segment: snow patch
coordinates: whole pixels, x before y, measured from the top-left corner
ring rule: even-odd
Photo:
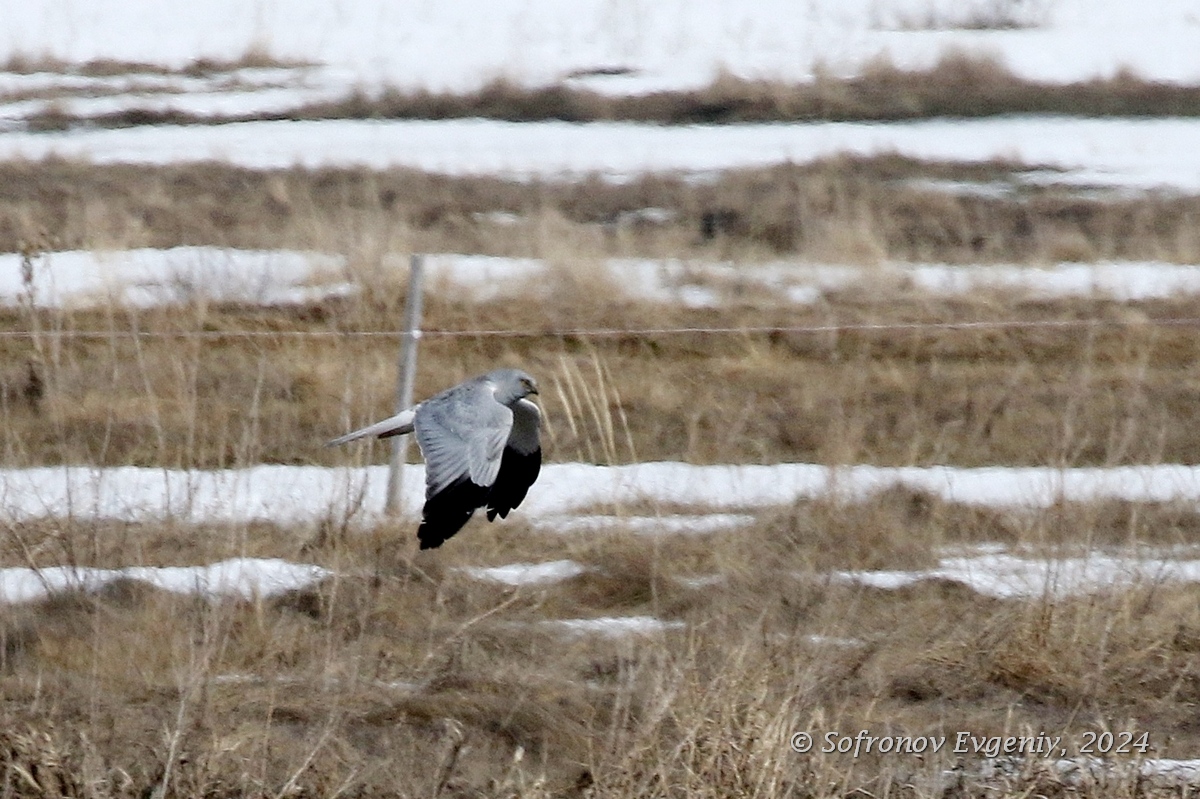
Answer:
[[[567,516],[539,521],[538,527],[551,532],[562,533],[589,532],[612,529],[625,530],[638,534],[650,535],[661,534],[705,534],[742,526],[752,523],[756,517],[748,514],[715,513],[698,515],[634,516],[595,515]]]
[[[74,251],[51,252],[33,259],[29,283],[24,280],[20,254],[0,254],[0,303],[55,307],[111,304],[147,307],[203,301],[271,305],[310,302],[323,297],[345,294],[355,288],[340,280],[328,281],[328,275],[340,273],[342,258],[316,253],[281,250],[261,251],[198,246],[163,249],[141,249],[104,252]]]
[[[547,463],[516,516],[538,523],[550,523],[588,508],[630,506],[650,502],[713,508],[713,512],[740,515],[752,508],[788,505],[799,500],[828,497],[853,503],[895,486],[925,492],[951,502],[1000,507],[1037,508],[1060,502],[1114,499],[1138,502],[1200,501],[1200,465],[1158,465],[1061,469],[1046,467],[887,467],[863,465],[836,467],[814,464],[740,465],[697,465],[675,462],[652,462],[621,466],[568,463]],[[170,518],[185,523],[244,523],[258,521],[291,524],[347,518],[368,523],[381,517],[387,478],[387,466],[341,467],[262,465],[242,470],[190,471],[154,468],[66,466],[0,470],[0,518],[18,521],[49,517],[146,521]],[[412,463],[403,470],[405,511],[417,517],[423,498],[424,466]]]
[[[247,599],[270,596],[307,587],[332,575],[330,571],[311,564],[298,564],[278,559],[236,558],[204,566],[178,567],[129,567],[117,569],[59,566],[34,569],[23,567],[0,568],[0,602],[11,604],[36,600],[64,590],[95,591],[116,580],[134,580],[172,593],[193,594],[206,597],[231,596]]]
[[[1200,560],[1184,560],[1091,553],[1078,557],[1048,558],[1029,558],[1006,554],[993,553],[969,557],[944,557],[936,569],[907,571],[847,571],[834,573],[836,578],[882,589],[896,589],[922,581],[938,579],[958,582],[983,595],[1005,599],[1012,598],[1063,597],[1140,584],[1155,584],[1166,581],[1183,582],[1200,582]]]
[[[469,90],[501,77],[522,85],[539,85],[564,81],[614,95],[702,87],[723,72],[745,77],[801,81],[822,74],[851,75],[881,56],[907,67],[928,67],[949,51],[989,54],[1026,78],[1067,82],[1112,74],[1123,68],[1159,81],[1200,80],[1200,62],[1194,57],[1197,21],[1193,0],[1162,0],[1148,5],[1116,0],[1063,0],[1009,3],[962,0],[763,0],[752,3],[723,0],[583,0],[492,0],[484,15],[473,0],[442,0],[436,3],[387,0],[294,0],[288,3],[248,3],[237,0],[200,0],[181,6],[146,0],[34,0],[8,9],[0,42],[0,63],[16,56],[48,56],[75,63],[96,59],[142,62],[180,68],[199,58],[233,62],[250,52],[323,65],[345,87],[371,92],[385,85],[438,90]]]
[[[461,570],[475,579],[491,581],[513,586],[532,585],[542,585],[566,580],[584,573],[584,567],[570,559],[538,563],[516,563],[493,567],[469,567]]]
[[[1036,297],[1101,296],[1133,301],[1200,293],[1200,266],[1149,262],[1062,263],[1053,266],[912,264],[895,263],[869,268],[784,261],[757,264],[666,259],[611,259],[585,268],[605,270],[606,278],[631,298],[692,307],[715,307],[749,301],[812,304],[831,292],[854,290],[879,294],[908,290],[940,295],[961,295],[995,288]],[[0,304],[62,307],[113,304],[147,307],[203,301],[268,305],[304,303],[357,293],[360,285],[347,279],[345,258],[334,254],[283,250],[263,251],[193,246],[104,252],[71,251],[51,252],[34,259],[30,283],[23,280],[21,257],[16,254],[0,254]],[[542,259],[450,254],[426,255],[425,268],[430,289],[483,302],[520,294],[544,284],[556,268]],[[387,257],[384,268],[406,275],[408,258]]]
[[[522,179],[577,177],[596,174],[620,182],[647,173],[678,173],[703,176],[734,168],[763,167],[786,162],[803,163],[840,154],[868,156],[898,154],[915,158],[967,163],[1001,160],[1057,170],[1028,179],[1079,185],[1200,192],[1200,118],[1096,118],[1013,116],[978,119],[939,119],[884,124],[852,122],[671,126],[615,122],[580,124],[554,121],[522,123],[480,119],[442,120],[282,120],[209,125],[170,125],[54,132],[0,131],[0,158],[40,160],[50,156],[104,163],[170,164],[214,160],[254,169],[284,169],[292,167],[357,166],[378,169],[405,167],[443,174],[497,175]]]
[[[671,630],[683,629],[684,621],[666,621],[650,616],[631,616],[629,617],[600,617],[596,618],[549,620],[542,622],[543,626],[557,628],[569,633],[579,635],[597,635],[607,637],[619,637],[633,635],[652,635]]]

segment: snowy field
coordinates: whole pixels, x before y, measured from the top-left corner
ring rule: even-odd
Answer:
[[[181,68],[197,58],[233,61],[251,52],[321,67],[346,86],[370,89],[384,85],[464,90],[500,77],[531,85],[571,80],[614,94],[702,86],[721,72],[801,82],[820,70],[848,76],[878,57],[909,67],[927,67],[950,49],[993,55],[1020,75],[1057,82],[1111,75],[1124,68],[1149,78],[1182,82],[1200,80],[1200,12],[1192,0],[1163,0],[1150,4],[1121,0],[1040,0],[1003,4],[990,0],[833,0],[742,2],[731,0],[578,0],[501,0],[488,4],[486,14],[472,0],[346,0],[336,3],[307,0],[289,3],[201,0],[183,5],[167,5],[149,0],[3,0],[0,4],[0,62],[18,56],[30,59],[50,57],[74,63],[106,58]]]
[[[451,174],[496,174],[529,178],[598,173],[618,180],[649,171],[704,175],[715,170],[811,160],[836,153],[898,153],[923,158],[973,162],[1001,158],[1058,170],[1034,178],[1100,186],[1200,190],[1199,121],[1172,119],[1001,119],[890,124],[817,124],[665,127],[631,124],[506,123],[497,121],[383,122],[356,120],[258,122],[210,126],[140,126],[126,129],[31,133],[17,129],[32,114],[54,112],[84,117],[134,109],[218,116],[270,113],[383,87],[469,89],[503,76],[528,85],[565,82],[618,94],[703,86],[722,73],[805,82],[817,72],[851,75],[881,57],[902,66],[927,67],[949,51],[993,56],[1021,76],[1057,82],[1112,75],[1126,69],[1147,79],[1182,82],[1200,81],[1200,11],[1188,0],[1166,0],[1148,9],[1128,0],[1040,0],[1009,4],[992,0],[817,0],[803,4],[781,2],[594,0],[566,5],[548,0],[512,0],[490,5],[486,16],[465,0],[437,3],[354,0],[333,5],[305,0],[301,6],[205,0],[177,10],[144,0],[44,0],[22,3],[0,3],[0,61],[55,59],[70,63],[109,59],[178,69],[198,59],[235,61],[250,52],[283,60],[281,67],[254,66],[205,74],[132,73],[94,76],[52,71],[0,74],[0,159],[62,157],[155,164],[218,159],[254,168],[331,165],[404,166]]]
[[[723,74],[797,82],[822,74],[853,76],[875,61],[923,69],[954,50],[994,58],[1021,77],[1070,82],[1129,71],[1147,79],[1200,82],[1200,9],[1187,0],[1164,0],[1150,8],[1125,0],[1047,0],[1009,4],[976,0],[815,0],[806,4],[605,0],[563,4],[547,0],[502,0],[483,14],[470,2],[237,3],[209,0],[171,8],[143,0],[0,0],[0,63],[65,62],[66,69],[0,72],[0,159],[67,157],[106,163],[166,164],[213,160],[259,169],[330,165],[403,166],[450,174],[491,174],[529,178],[599,174],[618,181],[648,172],[680,172],[701,179],[723,169],[812,160],[840,153],[901,155],[959,162],[1003,160],[1031,167],[1020,180],[1128,190],[1200,191],[1200,120],[1016,118],[871,124],[833,123],[673,127],[615,123],[510,123],[495,121],[291,121],[32,133],[18,129],[22,119],[51,110],[83,117],[136,109],[211,115],[281,113],[300,105],[388,87],[468,91],[501,77],[528,86],[562,83],[619,95],[701,87]],[[761,466],[714,466],[650,463],[623,468],[551,463],[523,510],[537,526],[569,533],[617,525],[633,531],[702,534],[747,523],[743,510],[835,493],[851,500],[899,483],[955,501],[1008,506],[1042,506],[1059,499],[1200,500],[1200,471],[1180,465],[1068,470]],[[171,516],[188,521],[305,523],[349,515],[368,522],[380,502],[384,470],[265,466],[234,472],[178,472],[153,469],[45,468],[0,473],[0,512],[13,521],[47,516],[139,520]],[[824,292],[885,284],[945,295],[999,288],[1045,297],[1100,295],[1134,301],[1200,291],[1200,266],[1156,263],[1066,264],[1039,268],[889,264],[874,270],[784,262],[750,266],[668,260],[612,260],[602,265],[629,296],[710,308],[747,288],[795,303],[819,302]],[[141,307],[205,299],[278,305],[357,291],[342,259],[327,254],[190,248],[102,253],[60,252],[38,261],[30,284],[23,283],[17,255],[0,255],[0,302],[58,308],[112,302]],[[494,298],[504,283],[536,281],[547,269],[539,260],[440,254],[429,259],[432,285]],[[646,501],[703,505],[709,515],[629,516],[621,506]],[[942,575],[967,581],[978,571],[1005,572],[1004,562],[943,562]],[[201,59],[233,63],[249,56],[280,63],[193,73],[176,72]],[[104,59],[147,65],[104,75],[81,75],[69,65]],[[423,470],[406,470],[408,510],[418,511]],[[222,585],[220,573],[179,577],[199,585]],[[905,575],[877,573],[862,580],[904,582]],[[1009,192],[1015,185],[980,184],[972,190]]]
[[[310,564],[294,564],[279,559],[237,558],[204,566],[192,567],[130,567],[119,569],[104,569],[64,566],[35,569],[20,567],[0,568],[0,603],[18,603],[40,599],[51,593],[66,590],[95,591],[117,580],[132,580],[174,593],[191,594],[205,597],[234,596],[249,600],[305,587],[330,576],[331,572]]]
[[[812,718],[857,719],[866,674],[883,686],[863,714],[899,730],[927,723],[929,708],[954,706],[944,723],[1042,724],[1062,726],[1060,709],[1088,707],[1068,728],[1151,722],[1182,740],[1170,754],[1195,755],[1188,725],[1196,620],[1184,606],[1200,576],[1200,549],[1193,545],[1089,547],[1091,528],[1064,531],[1070,544],[928,546],[906,561],[852,557],[815,568],[807,553],[781,564],[726,554],[773,533],[780,509],[809,499],[836,524],[845,508],[897,487],[949,502],[996,509],[1017,526],[1061,502],[1178,503],[1181,515],[1200,505],[1200,466],[1160,464],[1109,468],[828,466],[810,463],[719,465],[650,462],[621,466],[550,462],[507,525],[528,535],[514,552],[488,541],[481,525],[432,555],[430,572],[359,545],[382,529],[386,466],[259,466],[221,471],[79,465],[0,470],[0,526],[9,530],[0,606],[31,603],[63,590],[112,591],[99,601],[6,607],[4,683],[19,717],[28,696],[39,725],[87,734],[114,775],[162,774],[212,763],[221,785],[314,795],[306,772],[325,768],[323,785],[376,796],[353,780],[376,772],[400,793],[471,792],[464,774],[514,775],[542,789],[534,763],[568,740],[550,721],[589,713],[592,691],[625,690],[639,679],[641,646],[710,645],[723,626],[742,628],[773,656],[774,629],[799,642],[780,671],[740,686],[738,641],[704,658],[733,666],[712,681],[740,712],[769,685],[790,691]],[[1012,176],[974,183],[913,179],[912,185],[1020,202],[1028,185],[1065,185],[1079,199],[1200,193],[1200,119],[1011,117],[903,122],[667,126],[624,123],[335,120],[139,126],[137,112],[212,117],[271,115],[384,90],[470,91],[502,78],[524,86],[564,85],[618,95],[701,88],[726,75],[793,82],[862,74],[876,64],[928,69],[950,53],[991,59],[1022,78],[1063,83],[1128,74],[1165,83],[1200,84],[1200,5],[1194,0],[762,0],[495,0],[309,0],[167,4],[150,0],[0,0],[0,160],[77,159],[102,164],[227,163],[258,170],[307,167],[413,168],[441,174],[624,181],[649,173],[681,174],[699,184],[728,169],[808,162],[844,153],[1012,166]],[[1129,302],[1200,294],[1200,265],[1151,261],[1033,266],[888,263],[866,268],[784,260],[756,263],[631,258],[581,261],[631,298],[696,308],[821,303],[828,294],[962,296],[996,290],[1034,298],[1104,297]],[[338,253],[200,247],[49,253],[26,266],[15,252],[0,254],[0,306],[53,309],[225,302],[277,307],[357,294],[363,285],[354,263]],[[993,694],[938,693],[924,710],[891,671],[948,670],[973,624],[1019,633],[1027,609],[1086,656],[1046,663],[1050,692],[1039,686],[1041,661],[985,651]],[[485,302],[552,284],[560,263],[441,252],[427,257],[428,289]],[[1153,756],[1128,762],[1064,757],[1041,764],[1066,786],[1163,785],[1174,791],[1200,783],[1200,761]],[[685,730],[712,724],[708,695],[679,693],[669,674],[693,661],[665,669],[647,660],[666,692],[632,696]],[[447,738],[405,756],[405,735],[439,734],[442,716],[465,730],[437,786],[401,782],[446,753]],[[186,679],[204,687],[202,717],[231,735],[185,734]],[[71,536],[101,536],[111,522],[136,524],[128,547],[104,540],[98,569]],[[285,687],[258,730],[254,690],[223,707],[222,692],[243,684]],[[415,525],[425,490],[423,465],[403,470],[404,525]],[[145,766],[118,771],[104,738],[147,740]],[[611,738],[635,754],[675,734],[624,739],[618,723],[589,731],[588,753]],[[224,603],[125,600],[126,582]],[[782,763],[748,746],[746,784],[785,785],[760,765]],[[1002,783],[1030,762],[981,760],[977,779]],[[870,514],[849,521],[861,547],[874,547],[881,532]],[[963,762],[931,781],[928,794],[962,791]],[[221,642],[211,655],[188,624],[212,618]],[[255,740],[287,768],[276,781],[243,741]],[[536,629],[558,636],[553,646],[506,651],[505,630],[524,648]],[[397,287],[406,275],[407,252],[381,256]],[[886,785],[917,785],[904,762],[883,770]],[[191,538],[254,535],[252,551]],[[87,119],[127,113],[128,128],[101,129]],[[1130,686],[1105,706],[1087,685]],[[762,741],[761,728],[739,739],[740,721],[715,740]],[[348,464],[382,454],[374,444],[346,454]],[[332,528],[351,541],[305,546]],[[386,759],[358,757],[357,741],[370,741]],[[425,701],[413,723],[399,693]],[[985,540],[973,530],[945,530],[947,540]],[[161,731],[170,749],[159,761],[151,739]],[[385,572],[405,583],[364,587]],[[913,618],[892,626],[875,609]],[[794,757],[815,786],[825,777]],[[1053,628],[1045,609],[1064,599]],[[336,726],[371,720],[344,737]],[[809,672],[822,686],[810,705]],[[947,581],[975,592],[941,591]]]
[[[134,307],[149,307],[207,300],[266,305],[282,305],[306,302],[350,291],[353,287],[329,277],[334,270],[341,270],[343,259],[312,253],[285,251],[252,251],[205,247],[182,247],[163,250],[146,249],[105,252],[68,251],[51,253],[35,261],[31,282],[26,283],[22,274],[20,254],[0,254],[0,304],[63,308],[113,304]]]
[[[696,466],[672,461],[609,467],[576,463],[548,463],[519,511],[537,526],[569,533],[580,529],[579,514],[585,514],[584,530],[603,526],[593,508],[604,508],[616,525],[638,518],[621,508],[642,503],[694,506],[725,512],[790,504],[798,500],[832,496],[851,503],[897,485],[929,493],[946,501],[993,507],[1044,508],[1057,502],[1117,499],[1132,502],[1200,502],[1200,466],[1166,465],[1056,469],[1047,467],[887,467],[856,465],[835,468],[812,464]],[[308,524],[329,519],[378,520],[387,479],[386,466],[342,467],[263,465],[239,470],[189,471],[133,467],[98,468],[78,466],[0,470],[0,517],[13,522],[49,517],[97,520],[149,521],[170,518],[187,523],[247,523]],[[409,514],[418,515],[423,498],[424,467],[413,464],[404,470],[404,507]],[[721,526],[699,521],[703,531],[735,525],[742,520],[726,518]],[[689,533],[686,523],[667,522],[669,532]]]
[[[133,71],[125,74],[97,76],[57,72],[14,73],[0,71],[0,129],[16,127],[25,120],[41,114],[58,113],[83,119],[130,111],[154,113],[179,112],[201,117],[224,117],[283,113],[303,105],[340,99],[347,90],[344,80],[336,81],[329,71],[312,67],[248,67],[206,75],[177,75]]]
[[[1200,293],[1200,266],[1152,262],[1065,263],[1043,267],[1007,265],[963,266],[898,262],[866,267],[787,261],[752,264],[671,259],[609,259],[587,267],[605,272],[606,279],[632,299],[710,309],[751,297],[760,302],[803,304],[818,302],[829,292],[853,290],[865,292],[905,289],[940,296],[966,295],[983,290],[1002,290],[1036,298],[1097,297],[1134,301]],[[73,308],[112,304],[134,307],[149,307],[202,301],[273,305],[313,302],[326,297],[351,296],[360,290],[341,255],[283,250],[257,251],[209,247],[179,247],[98,252],[70,251],[49,253],[35,261],[31,284],[24,283],[18,254],[0,254],[0,305],[32,304],[43,308]],[[553,274],[554,267],[539,259],[441,253],[426,256],[425,273],[431,290],[483,302],[524,293]],[[407,275],[408,259],[399,256],[382,261],[400,279]]]
[[[1118,499],[1133,502],[1200,502],[1200,466],[1139,466],[1088,469],[823,466],[805,464],[696,466],[679,463],[649,463],[618,467],[549,463],[519,513],[541,530],[568,536],[614,528],[655,535],[704,535],[753,523],[750,513],[730,513],[824,497],[853,502],[898,485],[952,502],[1020,509],[1046,507],[1056,502]],[[179,471],[145,468],[54,467],[0,471],[0,515],[11,525],[40,518],[142,522],[169,519],[191,523],[242,524],[261,521],[293,526],[349,518],[355,525],[380,521],[387,467],[345,468],[261,466],[231,471]],[[1120,586],[1164,582],[1200,582],[1200,561],[1183,552],[1154,549],[1113,553],[1094,551],[1051,558],[1022,556],[992,545],[946,553],[936,568],[904,571],[833,572],[830,578],[891,590],[929,579],[956,581],[984,595],[1005,598],[1061,597]],[[137,580],[173,592],[254,597],[300,588],[331,576],[324,568],[272,559],[241,558],[197,567],[131,567],[110,570],[69,567],[0,569],[0,603],[28,601],[65,588],[96,589],[116,579]],[[583,574],[586,568],[570,559],[466,569],[468,576],[513,586],[553,584]],[[418,465],[405,468],[403,488],[405,511],[415,517],[422,501],[424,469]],[[707,506],[713,512],[703,515],[630,513],[621,508],[648,504]],[[578,629],[619,635],[624,621]]]
[[[841,153],[863,155],[900,154],[916,158],[961,162],[1006,161],[1042,169],[1023,179],[1085,186],[1200,191],[1200,118],[1105,118],[1011,117],[971,120],[934,120],[884,124],[837,122],[703,126],[664,126],[630,123],[507,122],[494,120],[398,121],[350,120],[251,122],[220,125],[156,126],[35,133],[20,131],[0,132],[0,159],[41,159],[52,155],[101,163],[163,164],[208,161],[228,162],[254,169],[331,166],[408,167],[444,174],[496,175],[520,178],[601,175],[618,182],[645,173],[682,173],[701,178],[724,169],[807,162]]]

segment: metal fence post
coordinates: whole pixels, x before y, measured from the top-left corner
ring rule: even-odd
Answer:
[[[399,358],[399,370],[396,394],[396,413],[400,412],[412,406],[421,320],[424,258],[418,254],[413,254],[410,263],[410,275],[405,307],[404,333]],[[391,448],[387,492],[384,512],[388,515],[398,515],[402,508],[402,472],[407,456],[409,435],[393,437]]]

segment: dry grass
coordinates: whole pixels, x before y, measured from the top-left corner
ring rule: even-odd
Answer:
[[[483,117],[519,121],[561,120],[570,121],[622,120],[668,124],[699,124],[825,120],[834,121],[876,121],[947,117],[969,118],[1018,113],[1100,116],[1190,116],[1200,112],[1200,88],[1148,81],[1130,73],[1067,84],[1049,84],[1018,77],[997,60],[953,52],[927,70],[905,70],[883,59],[870,65],[861,75],[845,78],[819,73],[813,81],[797,84],[743,79],[723,74],[707,87],[692,91],[657,92],[633,96],[607,95],[561,85],[530,89],[499,81],[470,94],[450,95],[388,91],[379,96],[363,96],[289,112],[289,118],[409,118],[432,119]]]
[[[481,117],[514,121],[558,120],[580,122],[616,120],[666,124],[698,124],[801,121],[903,120],[936,117],[972,118],[1017,113],[1098,116],[1194,116],[1200,113],[1200,87],[1147,80],[1129,72],[1067,84],[1043,83],[1018,76],[996,59],[954,52],[924,71],[902,69],[883,59],[872,64],[859,75],[847,79],[821,72],[807,83],[749,80],[726,74],[701,89],[665,91],[629,96],[599,93],[565,83],[529,88],[500,79],[471,92],[450,94],[390,89],[375,93],[360,93],[277,112],[222,116],[192,114],[181,110],[126,110],[86,118],[87,124],[117,127],[152,124],[207,124],[266,119],[441,119]],[[10,63],[11,71],[74,71],[84,74],[140,73],[154,68],[145,65],[95,61],[76,68],[57,63],[38,65],[19,59]],[[295,67],[256,52],[232,63],[198,61],[184,69],[181,74],[208,76],[247,66]],[[86,121],[49,110],[26,120],[31,129],[65,129]],[[936,19],[900,21],[901,26],[940,26]],[[987,14],[963,19],[966,27],[986,26]]]
[[[1020,175],[1036,165],[923,163],[889,155],[870,159],[835,158],[810,164],[727,172],[703,184],[671,176],[648,176],[615,185],[599,179],[529,183],[484,177],[450,178],[402,170],[376,172],[354,169],[255,171],[213,163],[164,167],[100,166],[56,160],[0,163],[0,250],[17,251],[30,244],[61,250],[209,244],[253,248],[297,248],[343,253],[368,268],[388,252],[473,252],[502,255],[538,255],[566,261],[606,255],[637,255],[755,260],[789,254],[823,260],[871,263],[886,259],[963,263],[1119,259],[1157,259],[1187,263],[1200,262],[1200,206],[1196,198],[1158,193],[1132,195],[1024,184]],[[984,191],[945,189],[954,184]]]
[[[410,519],[356,532],[315,524],[231,526],[48,519],[7,526],[0,535],[0,566],[185,565],[249,555],[320,563],[337,577],[275,599],[203,601],[121,581],[93,594],[65,593],[34,604],[0,606],[0,791],[9,796],[592,796],[1179,796],[1184,790],[1118,771],[1076,779],[1039,760],[1004,761],[988,775],[976,758],[790,753],[789,732],[1065,735],[1073,752],[1086,730],[1146,730],[1157,755],[1195,757],[1200,606],[1195,585],[1141,584],[1068,599],[996,600],[942,580],[885,592],[829,577],[832,570],[930,567],[945,547],[998,542],[1037,554],[1152,545],[1191,551],[1200,541],[1200,516],[1189,506],[1097,502],[1018,512],[978,509],[896,489],[856,505],[822,500],[762,511],[741,528],[706,536],[643,536],[626,529],[574,536],[529,526],[519,512],[503,524],[476,524],[435,553],[416,553]],[[1157,196],[1099,199],[1020,187],[998,197],[952,196],[912,185],[916,179],[1012,180],[1006,165],[961,168],[879,158],[730,174],[706,186],[655,177],[616,187],[598,181],[559,185],[338,170],[255,173],[214,165],[145,169],[52,162],[1,166],[0,239],[3,248],[216,245],[308,248],[346,255],[361,295],[278,309],[196,303],[169,309],[0,310],[0,330],[33,334],[0,338],[0,461],[5,467],[65,463],[210,467],[383,459],[383,448],[331,453],[319,442],[390,409],[396,342],[354,334],[396,329],[406,289],[384,258],[418,249],[541,255],[559,265],[530,304],[467,301],[433,290],[425,302],[430,330],[502,329],[524,336],[423,339],[417,389],[419,397],[497,364],[522,364],[541,379],[550,460],[928,464],[1098,464],[1200,462],[1192,328],[1155,322],[1200,316],[1196,298],[1123,304],[1097,299],[1034,301],[996,292],[945,301],[899,287],[838,293],[808,308],[756,296],[703,312],[634,301],[588,266],[613,253],[757,259],[788,251],[854,260],[896,257],[1040,262],[1055,255],[1197,259],[1196,199]],[[550,332],[561,328],[727,327],[1096,318],[1104,324],[1071,328],[846,330],[842,332],[642,335],[590,339]],[[471,579],[459,567],[572,558],[588,571],[558,584],[513,588]],[[568,634],[547,620],[647,615],[684,625],[649,635],[614,638]],[[629,213],[651,207],[673,213],[631,223]]]
[[[1127,729],[1149,732],[1156,754],[1187,756],[1199,745],[1192,722],[1200,615],[1193,586],[1149,586],[1054,602],[993,601],[951,584],[926,583],[891,593],[824,579],[830,568],[871,568],[883,555],[910,567],[929,562],[944,544],[1011,536],[1037,546],[1027,528],[1058,529],[1067,543],[1086,542],[1093,527],[1127,528],[1134,539],[1175,519],[1180,543],[1197,544],[1195,509],[1079,505],[1014,517],[891,491],[852,510],[823,500],[771,511],[743,529],[707,536],[557,535],[515,523],[474,526],[433,557],[415,553],[409,523],[323,544],[303,543],[304,531],[49,521],[23,530],[25,548],[6,547],[4,561],[98,565],[209,561],[238,552],[311,560],[339,574],[316,588],[257,602],[202,601],[128,584],[0,610],[4,790],[16,796],[334,796],[847,796],[932,796],[960,783],[961,795],[1017,795],[1034,785],[1068,787],[1045,763],[1017,761],[1013,774],[985,778],[975,757],[797,755],[788,749],[788,734],[801,730],[911,734],[1053,734],[1075,747],[1086,730]],[[548,586],[510,588],[469,579],[457,567],[543,558],[548,550],[589,567],[582,576]],[[644,614],[684,621],[685,630],[617,639],[566,634],[543,623],[558,618]],[[1079,795],[1149,795],[1153,786],[1113,775],[1104,785],[1074,786]],[[677,578],[718,577],[702,588]]]
[[[83,62],[71,62],[45,54],[34,56],[17,51],[0,64],[0,72],[19,74],[48,73],[102,78],[106,77],[136,75],[178,75],[192,77],[206,77],[234,72],[243,69],[268,68],[293,68],[312,65],[307,63],[275,57],[261,47],[250,47],[240,57],[232,59],[196,58],[178,69],[158,64],[107,58],[94,59]]]
[[[415,553],[410,519],[355,533],[324,528],[46,520],[9,526],[0,539],[0,565],[187,565],[249,555],[320,563],[338,577],[270,601],[206,601],[170,595],[130,582],[0,610],[0,723],[4,789],[14,796],[848,796],[1023,795],[1029,792],[1145,796],[1176,792],[1118,771],[1079,782],[1035,758],[987,775],[977,758],[790,753],[791,731],[1065,735],[1073,748],[1086,730],[1146,730],[1158,754],[1192,756],[1200,745],[1193,726],[1200,619],[1195,586],[1143,585],[1058,601],[999,601],[941,581],[886,592],[828,578],[831,570],[930,567],[943,547],[996,541],[1041,554],[1092,546],[1200,545],[1200,517],[1192,506],[1104,502],[1013,513],[958,505],[896,489],[859,504],[819,501],[764,511],[742,528],[707,536],[643,536],[626,530],[570,536],[523,523],[476,524],[435,553]],[[936,331],[787,335],[426,339],[417,393],[423,394],[498,362],[523,363],[542,378],[551,458],[608,461],[647,459],[1011,463],[1112,463],[1195,458],[1188,374],[1196,345],[1190,330],[1144,324],[1152,318],[1195,314],[1190,301],[1125,307],[1097,301],[1034,304],[999,295],[944,303],[901,292],[884,304],[847,296],[807,310],[745,307],[699,313],[620,301],[610,285],[564,273],[541,308],[465,304],[434,293],[426,302],[432,328],[703,324],[962,318],[1108,316],[1114,325],[1075,331]],[[390,340],[288,337],[287,332],[390,329],[399,315],[403,287],[380,277],[363,297],[286,310],[198,305],[161,311],[8,312],[8,327],[43,331],[30,339],[6,339],[3,403],[6,463],[88,462],[218,466],[347,458],[316,446],[324,438],[388,408],[395,350]],[[459,567],[571,558],[588,570],[562,583],[516,589],[470,579]],[[647,614],[685,627],[619,639],[568,634],[547,620]],[[261,330],[266,338],[126,338],[132,328],[143,332]],[[87,341],[53,336],[74,329],[112,329],[114,337]]]
[[[1194,425],[1196,340],[1192,326],[1156,325],[1155,319],[1200,318],[1195,299],[1149,302],[1133,307],[1102,300],[1022,301],[1001,294],[938,302],[923,295],[837,296],[814,306],[691,311],[628,301],[592,283],[586,292],[556,295],[535,307],[501,300],[478,305],[435,293],[426,298],[426,330],[532,330],[517,337],[425,337],[415,393],[421,397],[499,364],[523,365],[543,381],[549,458],[607,463],[665,459],[698,462],[817,462],[821,463],[1101,465],[1200,461],[1200,434]],[[380,282],[361,299],[331,300],[310,306],[262,309],[206,305],[147,311],[5,312],[0,318],[8,329],[40,330],[39,335],[0,339],[0,442],[4,464],[83,463],[229,468],[260,463],[337,463],[353,457],[385,458],[385,448],[327,451],[319,443],[391,411],[397,339],[344,333],[394,330],[401,315],[403,286]],[[1073,328],[989,329],[872,329],[822,333],[644,334],[587,339],[539,329],[686,326],[748,328],[763,325],[894,324],[1021,319],[1034,322],[1096,317],[1104,323]],[[98,338],[71,338],[75,330],[100,331]]]
[[[971,0],[967,2],[944,5],[932,4],[919,8],[886,9],[874,6],[871,13],[872,27],[885,30],[967,30],[992,31],[1034,29],[1043,27],[1048,21],[1054,5],[1053,0]]]

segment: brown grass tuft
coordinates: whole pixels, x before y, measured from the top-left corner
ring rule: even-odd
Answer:
[[[928,164],[891,156],[871,159],[836,158],[810,164],[731,171],[703,184],[669,176],[650,176],[618,184],[601,181],[527,183],[484,177],[441,177],[401,170],[376,173],[353,169],[254,171],[210,163],[167,167],[99,166],[54,160],[0,165],[0,250],[19,251],[31,241],[46,249],[197,245],[306,249],[345,254],[355,270],[370,275],[392,252],[461,252],[542,257],[566,265],[614,255],[762,261],[785,254],[824,261],[874,263],[887,259],[961,263],[1152,259],[1190,263],[1200,260],[1196,198],[1152,193],[1136,196],[1077,193],[1074,189],[1023,184],[1020,173],[1037,165],[990,164],[974,165]],[[943,188],[946,182],[986,188],[977,193]]]

